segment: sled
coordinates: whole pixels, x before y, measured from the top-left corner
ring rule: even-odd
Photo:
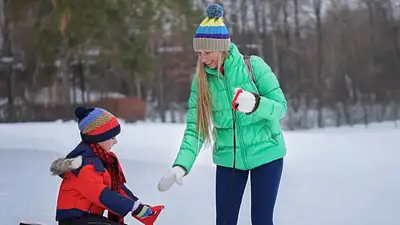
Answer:
[[[136,219],[145,225],[154,225],[154,224],[161,212],[164,208],[164,206],[162,205],[160,205],[151,207],[150,208],[154,214],[145,218],[141,218],[134,216],[135,220]]]
[[[140,218],[135,216],[133,217],[142,223],[142,224],[147,225],[154,225],[155,223],[155,222],[163,209],[166,208],[162,205],[160,205],[151,207],[150,208],[154,214],[145,218]],[[40,225],[42,224],[34,223],[30,223],[20,222],[20,224],[18,225]]]

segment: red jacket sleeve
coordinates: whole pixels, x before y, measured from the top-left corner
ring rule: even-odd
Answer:
[[[106,208],[111,211],[124,217],[129,212],[132,210],[135,204],[134,200],[128,197],[122,195],[117,192],[113,191],[105,185],[103,183],[103,177],[95,171],[94,166],[90,165],[85,165],[87,166],[82,167],[80,171],[76,180],[77,182],[76,189],[84,196],[89,200],[95,204]]]

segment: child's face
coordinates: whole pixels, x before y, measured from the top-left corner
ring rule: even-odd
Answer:
[[[99,144],[104,150],[109,151],[110,151],[112,147],[116,144],[117,144],[117,140],[116,137],[114,137],[112,138],[107,140],[99,143]]]

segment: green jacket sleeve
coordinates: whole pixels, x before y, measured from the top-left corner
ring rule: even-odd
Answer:
[[[254,115],[262,117],[269,120],[279,120],[283,118],[287,110],[287,103],[283,92],[277,79],[275,75],[272,71],[269,65],[266,64],[263,59],[257,56],[251,56],[251,62],[256,83],[260,96],[260,100],[258,108],[253,112]]]
[[[190,171],[201,148],[203,144],[203,135],[198,135],[196,122],[197,100],[198,93],[197,88],[197,76],[194,76],[191,86],[191,91],[189,97],[188,106],[188,110],[186,118],[186,127],[184,133],[182,142],[179,151],[173,164],[173,166],[179,165],[186,169],[187,175]]]

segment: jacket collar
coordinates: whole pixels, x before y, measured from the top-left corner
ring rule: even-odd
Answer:
[[[65,157],[68,158],[72,158],[76,157],[80,155],[83,157],[84,161],[83,165],[87,164],[91,164],[95,166],[96,171],[101,172],[103,172],[105,169],[103,164],[100,159],[93,151],[89,146],[89,145],[83,142],[80,142],[73,151],[72,151]]]

